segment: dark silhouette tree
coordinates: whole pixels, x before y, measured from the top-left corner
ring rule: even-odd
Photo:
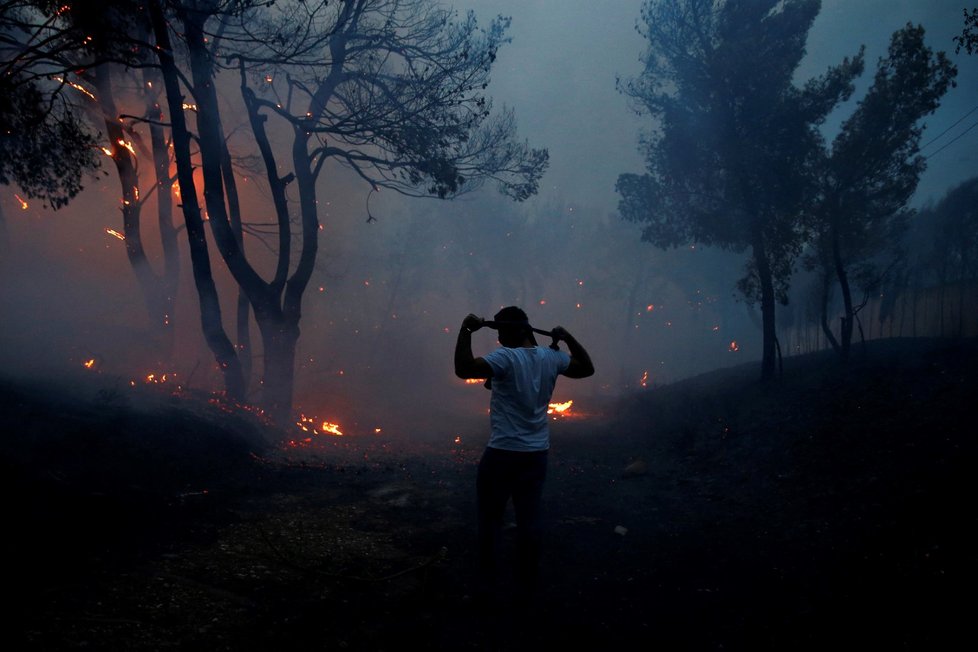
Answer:
[[[817,128],[832,109],[852,92],[851,80],[861,71],[862,56],[847,60],[799,88],[793,78],[804,53],[808,31],[821,6],[817,0],[716,1],[712,0],[649,0],[642,12],[642,31],[649,44],[643,74],[623,85],[623,91],[655,122],[641,142],[646,158],[646,174],[621,174],[617,183],[622,218],[646,224],[642,238],[663,249],[695,242],[734,251],[750,250],[746,274],[737,285],[748,301],[760,301],[763,339],[761,379],[772,379],[776,368],[775,304],[786,301],[789,280],[804,239],[798,218],[810,196],[809,173],[820,144]]]
[[[47,16],[31,2],[12,0],[0,3],[0,185],[18,185],[29,198],[37,199],[56,209],[64,206],[83,189],[85,173],[98,168],[97,133],[92,131],[77,110],[75,92],[68,77],[79,64],[73,56],[84,44],[73,31],[63,29],[57,16]]]
[[[953,84],[956,70],[942,51],[935,53],[924,44],[924,28],[909,24],[892,35],[887,56],[879,60],[873,83],[852,114],[843,124],[817,171],[819,192],[811,210],[812,250],[805,260],[810,267],[821,267],[823,277],[839,286],[843,307],[839,339],[832,338],[827,319],[823,313],[822,325],[827,337],[844,361],[848,359],[859,307],[853,299],[853,276],[859,276],[863,291],[878,287],[884,280],[886,270],[891,269],[893,256],[886,256],[900,240],[911,212],[907,205],[926,166],[925,158],[918,153],[923,128],[920,121],[939,106],[940,99]]]
[[[320,228],[316,182],[328,162],[337,161],[351,168],[374,189],[386,188],[409,195],[455,196],[489,178],[499,181],[503,192],[520,201],[534,193],[547,161],[546,150],[533,150],[517,141],[511,112],[496,118],[484,93],[497,49],[505,40],[505,21],[494,21],[487,31],[480,31],[472,14],[461,22],[429,0],[359,0],[280,4],[239,2],[231,5],[203,0],[170,4],[172,14],[165,14],[159,2],[151,2],[160,59],[167,87],[184,209],[196,225],[193,183],[188,136],[178,136],[177,106],[182,103],[181,79],[195,102],[204,198],[216,248],[251,305],[262,336],[264,361],[262,406],[279,421],[290,416],[302,299],[315,265]],[[221,106],[216,89],[225,61],[237,66],[242,97],[256,145],[265,167],[277,228],[277,258],[271,280],[265,280],[248,258],[234,229],[229,208],[232,195]],[[205,327],[213,336],[208,339],[225,369],[240,377],[240,365],[223,330],[215,292]],[[189,73],[178,69],[170,39],[177,32],[189,60]],[[195,278],[211,279],[210,269],[204,266],[206,243],[200,234],[201,255],[194,260]],[[292,142],[285,158],[276,146],[276,136],[289,132]],[[298,259],[293,266],[293,221],[299,222]],[[295,213],[287,189],[294,182],[297,196]],[[176,31],[171,33],[166,17],[172,17]]]

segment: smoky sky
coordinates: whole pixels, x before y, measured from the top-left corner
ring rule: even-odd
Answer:
[[[512,17],[511,41],[501,49],[488,90],[497,108],[513,108],[522,139],[550,151],[550,167],[536,196],[519,205],[503,199],[489,186],[453,201],[404,198],[389,192],[375,193],[343,169],[327,168],[320,183],[321,255],[305,298],[297,358],[296,405],[303,412],[347,423],[350,430],[369,431],[376,427],[409,431],[451,429],[457,415],[484,416],[488,393],[453,378],[452,352],[459,323],[468,312],[489,316],[503,305],[524,305],[536,327],[566,326],[592,352],[598,374],[584,382],[559,381],[555,400],[573,399],[583,412],[599,398],[644,390],[712,369],[759,359],[758,315],[735,297],[735,281],[743,272],[744,255],[687,247],[665,253],[639,241],[639,228],[617,219],[614,185],[619,174],[643,169],[637,141],[646,124],[616,89],[616,79],[638,75],[645,43],[635,28],[642,3],[638,0],[593,1],[473,0],[453,4],[462,12],[473,9],[484,26],[497,14]],[[70,207],[53,213],[32,205],[24,211],[9,187],[0,198],[6,227],[0,264],[0,364],[15,373],[81,373],[81,362],[97,357],[102,375],[134,380],[162,370],[148,334],[147,317],[122,244],[104,230],[120,227],[118,180],[109,168]],[[930,47],[946,51],[959,68],[957,83],[926,123],[924,154],[930,157],[914,205],[934,201],[955,184],[978,173],[975,155],[978,113],[967,115],[978,103],[978,58],[955,53],[952,38],[962,29],[961,4],[948,0],[826,0],[809,36],[808,54],[797,74],[801,82],[867,46],[863,91],[893,32],[909,22],[923,24]],[[220,389],[220,376],[203,341],[186,247],[183,243],[176,354],[167,369],[195,387]],[[219,261],[214,260],[223,300],[226,331],[233,332],[233,286]],[[252,221],[265,220],[267,195],[256,187],[247,205]],[[496,345],[491,332],[474,336],[476,355]],[[158,264],[159,249],[146,216],[146,245]],[[268,261],[263,243],[248,241],[248,255]],[[846,112],[844,108],[825,126],[828,138]],[[261,361],[257,358],[251,386],[257,387]]]

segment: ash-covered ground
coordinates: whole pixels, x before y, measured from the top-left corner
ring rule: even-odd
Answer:
[[[978,343],[919,340],[870,342],[868,353],[843,369],[829,353],[787,359],[781,381],[762,388],[754,365],[725,370],[627,397],[586,418],[555,420],[545,505],[547,512],[544,589],[536,611],[527,618],[507,607],[490,614],[473,597],[474,474],[485,438],[482,418],[459,443],[450,437],[318,437],[292,446],[296,433],[271,428],[248,412],[189,396],[3,379],[2,464],[8,636],[17,650],[272,650],[661,649],[666,650],[949,649],[952,641],[970,639],[978,556],[976,542],[974,405]]]

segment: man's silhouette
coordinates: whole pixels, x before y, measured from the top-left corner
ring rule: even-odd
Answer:
[[[550,348],[537,346],[526,312],[515,306],[501,309],[490,323],[471,313],[463,320],[455,350],[455,374],[464,379],[485,378],[492,391],[490,402],[491,435],[478,469],[477,486],[480,589],[484,597],[494,598],[496,593],[498,548],[506,505],[512,497],[517,525],[516,576],[521,600],[529,601],[535,591],[539,566],[541,537],[541,499],[550,444],[548,409],[557,376],[584,378],[595,372],[587,352],[565,328],[558,327],[549,332],[555,342]],[[470,335],[485,325],[497,328],[500,347],[483,357],[473,357]],[[570,353],[560,351],[556,344],[565,341]]]

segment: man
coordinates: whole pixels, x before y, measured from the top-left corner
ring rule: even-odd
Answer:
[[[477,473],[478,539],[481,592],[490,597],[495,595],[497,550],[507,501],[512,498],[517,524],[516,575],[520,598],[529,602],[534,593],[539,564],[541,535],[541,496],[546,473],[549,444],[549,418],[547,412],[557,376],[583,378],[593,375],[594,369],[588,353],[567,330],[560,326],[552,330],[554,345],[550,348],[537,346],[526,312],[512,305],[498,312],[490,326],[498,329],[501,347],[482,357],[473,357],[470,335],[487,323],[472,313],[463,319],[455,350],[455,374],[462,379],[485,378],[492,391],[490,402],[491,433],[488,445],[481,459]],[[570,353],[561,352],[555,344],[565,341]]]

